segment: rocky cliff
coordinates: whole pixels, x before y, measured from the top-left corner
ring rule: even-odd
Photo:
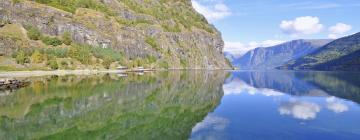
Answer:
[[[3,27],[7,24],[14,24],[19,25],[20,30],[30,26],[38,29],[42,34],[52,37],[60,37],[68,33],[75,44],[86,44],[93,47],[104,48],[109,48],[121,54],[123,58],[122,65],[127,65],[132,66],[135,62],[139,66],[143,65],[155,68],[205,68],[209,69],[226,68],[230,67],[223,55],[222,51],[224,44],[220,33],[211,25],[207,23],[206,19],[195,11],[192,7],[190,0],[183,0],[179,1],[171,0],[76,0],[2,0],[0,3],[0,22]],[[39,41],[34,41],[25,36],[21,43],[10,43],[9,38],[3,37],[0,46],[1,50],[6,50],[7,55],[17,51],[23,47],[39,47]]]
[[[242,69],[273,69],[284,64],[285,63],[291,60],[299,58],[316,50],[322,46],[330,42],[332,40],[296,40],[288,42],[282,44],[271,47],[265,48],[257,48],[248,52],[241,57],[234,60],[232,63]]]

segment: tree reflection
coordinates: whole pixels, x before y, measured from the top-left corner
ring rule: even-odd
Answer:
[[[32,84],[28,87],[16,91],[0,99],[0,112],[2,116],[0,120],[0,137],[6,139],[186,139],[190,136],[192,128],[219,104],[220,100],[223,95],[222,87],[226,74],[223,72],[214,72],[192,71],[190,72],[172,72],[150,73],[140,76],[133,74],[129,74],[128,77],[119,77],[116,75],[76,76],[47,77],[31,78]]]

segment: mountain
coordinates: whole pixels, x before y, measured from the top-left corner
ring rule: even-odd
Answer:
[[[150,68],[204,68],[208,69],[227,68],[231,67],[227,62],[222,52],[224,44],[220,33],[214,26],[209,24],[204,17],[195,11],[190,0],[183,0],[179,1],[173,0],[79,0],[0,0],[0,58],[0,68],[13,69],[35,69],[47,67],[54,69],[73,69],[84,68],[99,69],[113,67],[117,65],[132,67],[142,66]]]
[[[338,39],[311,53],[296,60],[290,61],[279,69],[292,69],[297,70],[301,69],[324,70],[328,71],[335,70],[358,71],[360,70],[360,33],[352,35]]]
[[[288,42],[282,44],[271,47],[263,48],[257,48],[253,50],[251,50],[239,58],[235,59],[232,61],[233,65],[240,68],[241,69],[273,69],[284,64],[289,61],[295,59],[299,58],[312,52],[316,50],[320,47],[330,42],[332,40],[296,40]]]

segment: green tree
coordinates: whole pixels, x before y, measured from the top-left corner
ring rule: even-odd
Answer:
[[[31,62],[34,63],[39,63],[43,62],[43,55],[37,50],[35,51],[34,52],[31,56]]]

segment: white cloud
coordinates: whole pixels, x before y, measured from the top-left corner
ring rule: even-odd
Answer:
[[[240,42],[233,42],[225,41],[225,43],[224,52],[225,52],[229,53],[235,57],[239,57],[249,51],[256,48],[261,47],[269,47],[277,45],[285,42],[286,41],[276,40],[264,40],[266,41],[258,42],[252,41],[252,42],[245,44],[244,44]]]
[[[204,4],[200,2],[202,0],[192,0],[192,4],[195,10],[203,15],[211,22],[213,22],[222,19],[231,15],[232,13],[228,6],[226,5],[221,1],[207,1],[203,0],[208,4]]]
[[[330,97],[326,99],[327,104],[327,108],[330,110],[331,110],[336,113],[340,113],[345,112],[349,110],[349,107],[346,105],[338,101],[337,101],[335,97]]]
[[[336,34],[330,34],[329,33],[328,38],[333,39],[337,39],[338,37],[338,35]]]
[[[320,22],[320,19],[317,17],[307,16],[303,16],[305,17],[297,17],[296,19],[292,20],[283,20],[280,25],[281,30],[285,33],[294,36],[306,35],[319,33],[324,27]]]
[[[351,27],[353,26],[342,23],[337,23],[336,25],[332,26],[329,28],[329,33],[331,33],[327,36],[332,39],[337,39],[339,35],[340,36],[341,36],[348,32],[353,28]]]
[[[278,110],[281,115],[291,115],[295,118],[298,119],[307,120],[311,120],[316,118],[318,112],[320,112],[320,106],[314,103],[312,103],[304,101],[300,101],[296,100],[297,101],[292,101],[283,103],[281,104]]]

